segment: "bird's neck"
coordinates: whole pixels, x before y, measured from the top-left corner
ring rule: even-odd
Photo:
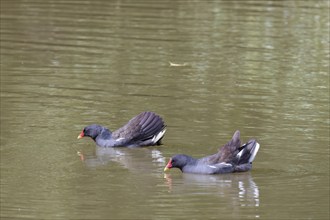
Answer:
[[[112,133],[109,129],[105,128],[103,128],[99,136],[101,137],[99,138],[106,139],[110,139],[112,135]]]

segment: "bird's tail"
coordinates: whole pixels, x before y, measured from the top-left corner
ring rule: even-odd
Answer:
[[[164,126],[163,130],[161,130],[158,134],[154,135],[151,141],[152,141],[152,143],[159,145],[161,145],[161,141],[164,136],[164,135],[166,131],[165,127]]]
[[[146,143],[143,144],[145,145],[160,145],[163,137],[166,131],[166,126],[164,123],[163,119],[158,115],[152,112],[145,112],[135,117],[140,117],[139,121],[140,127],[140,131],[139,135],[135,138],[138,139]]]
[[[240,147],[240,151],[236,156],[236,161],[235,159],[236,165],[236,169],[235,169],[237,172],[250,170],[252,167],[252,163],[256,156],[260,146],[258,142],[256,140],[252,139]]]
[[[240,147],[241,150],[240,151],[236,156],[237,162],[238,165],[248,163],[252,163],[252,162],[255,158],[256,155],[258,151],[260,146],[259,143],[256,142],[256,140],[252,139]]]

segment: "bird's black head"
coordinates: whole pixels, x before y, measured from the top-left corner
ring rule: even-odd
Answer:
[[[102,133],[103,127],[99,125],[95,124],[92,125],[88,125],[90,126],[85,127],[78,137],[78,139],[82,138],[86,136],[91,137],[94,141],[98,135]]]
[[[182,154],[178,154],[178,155],[173,156],[169,161],[164,170],[165,171],[166,171],[172,168],[179,168],[181,171],[183,167],[189,164],[190,165],[192,165],[195,161],[196,160],[187,155]]]

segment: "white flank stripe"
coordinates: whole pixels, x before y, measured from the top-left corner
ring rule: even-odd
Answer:
[[[118,141],[117,142],[124,139],[123,137],[117,139],[114,141]]]
[[[225,162],[222,162],[219,164],[229,167],[233,166],[230,164]]]

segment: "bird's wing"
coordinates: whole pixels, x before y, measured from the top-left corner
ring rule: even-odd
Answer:
[[[143,112],[133,118],[125,125],[112,133],[112,138],[121,142],[124,144],[129,144],[130,142],[141,141],[149,139],[164,129],[165,127],[164,123],[161,117],[156,114],[152,112]]]
[[[203,164],[212,165],[224,162],[230,162],[236,155],[239,151],[239,149],[241,145],[240,136],[240,132],[237,130],[234,134],[231,140],[227,143],[221,147],[220,147],[218,152],[215,154],[201,158],[199,161],[199,162]]]

